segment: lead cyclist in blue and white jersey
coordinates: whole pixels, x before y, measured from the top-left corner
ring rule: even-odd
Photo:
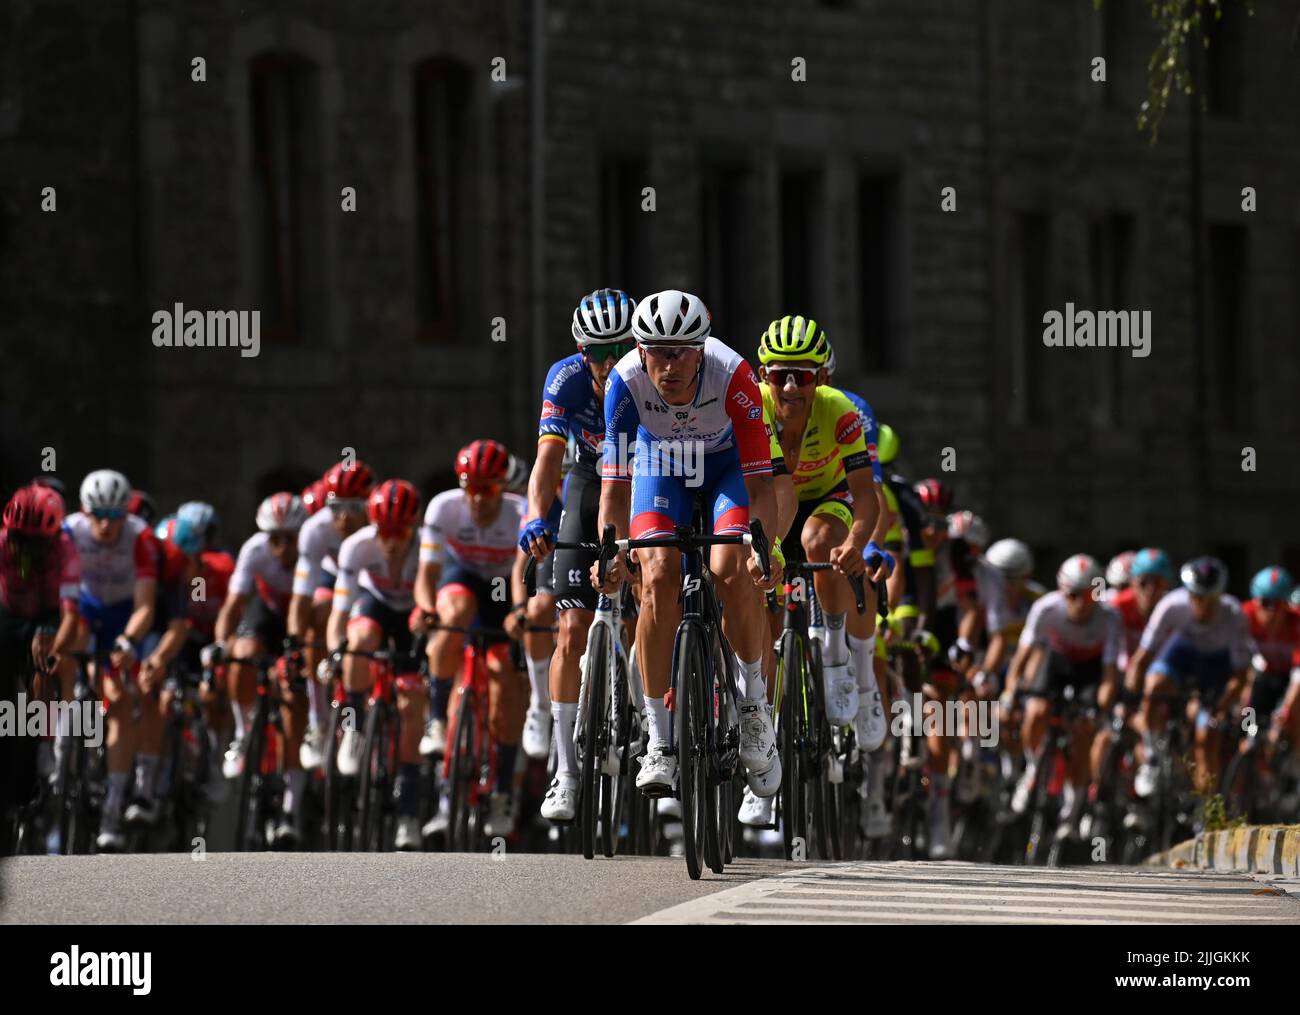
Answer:
[[[711,315],[697,296],[669,289],[641,300],[632,319],[638,347],[618,362],[607,383],[599,527],[612,523],[618,539],[671,535],[677,526],[690,525],[697,494],[715,535],[748,533],[752,516],[769,532],[777,532],[777,502],[773,487],[770,441],[762,416],[762,401],[755,372],[740,355],[710,335]],[[768,636],[763,594],[779,579],[783,561],[774,541],[770,576],[764,580],[758,559],[742,545],[719,545],[711,549],[709,565],[723,610],[723,627],[739,667],[740,755],[751,790],[760,797],[773,796],[780,784],[781,768],[763,674],[764,643]],[[636,786],[651,797],[672,793],[678,764],[670,746],[670,718],[666,702],[675,632],[680,620],[681,553],[673,547],[636,550],[642,576],[642,597],[635,647],[644,684],[648,746]],[[620,552],[608,569],[603,591],[613,595],[628,575],[625,554]],[[690,474],[692,450],[696,474]]]
[[[598,542],[597,518],[600,490],[596,469],[605,435],[604,389],[615,364],[636,348],[630,327],[637,302],[621,290],[601,289],[583,297],[574,311],[571,330],[579,351],[553,364],[544,385],[539,425],[538,454],[529,483],[527,520],[518,541],[522,550],[544,560],[556,539],[565,542]],[[597,603],[597,594],[587,575],[595,556],[575,550],[556,550],[553,561],[553,587],[560,619],[557,649],[550,661],[548,685],[530,658],[528,668],[533,693],[523,736],[524,750],[535,759],[547,757],[551,723],[556,729],[557,774],[541,806],[542,816],[557,823],[571,822],[576,812],[579,772],[574,744],[580,686],[580,663]],[[565,488],[565,502],[557,533],[547,516],[553,507],[567,443],[571,436],[577,454]]]

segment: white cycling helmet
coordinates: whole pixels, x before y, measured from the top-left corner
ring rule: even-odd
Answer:
[[[989,539],[989,533],[988,526],[982,518],[969,510],[964,510],[948,515],[948,536],[952,539],[963,539],[967,544],[982,548],[988,545]]]
[[[1114,556],[1107,565],[1105,572],[1105,579],[1108,586],[1112,588],[1125,588],[1131,581],[1131,570],[1135,555],[1135,551],[1127,550]]]
[[[703,303],[697,296],[677,290],[667,290],[648,296],[637,305],[632,321],[632,331],[640,345],[687,345],[693,347],[702,347],[711,331],[711,315]]]
[[[119,472],[105,469],[92,472],[86,476],[80,488],[80,503],[87,514],[96,511],[115,511],[126,513],[132,492],[131,485],[125,476]]]
[[[625,339],[630,335],[632,317],[637,305],[635,300],[623,291],[606,288],[592,292],[581,299],[574,312],[571,328],[574,339],[580,348],[617,342]]]
[[[306,510],[298,496],[288,492],[280,492],[267,497],[259,506],[256,516],[256,522],[258,529],[264,532],[294,532],[301,528],[308,516]]]
[[[1097,561],[1087,554],[1075,554],[1064,561],[1058,570],[1056,578],[1058,588],[1064,591],[1086,591],[1092,589],[1096,580],[1102,578],[1102,571]]]
[[[1032,554],[1028,546],[1018,539],[1009,538],[1000,540],[992,544],[985,553],[985,559],[991,566],[1012,578],[1025,578],[1032,572],[1034,564]]]
[[[509,492],[526,495],[531,471],[529,464],[525,461],[512,453],[508,455],[505,485]]]

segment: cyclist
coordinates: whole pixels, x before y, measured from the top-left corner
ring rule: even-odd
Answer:
[[[132,489],[127,508],[128,513],[141,519],[153,527],[157,516],[157,508],[153,499],[146,491]]]
[[[300,499],[307,517],[314,517],[326,504],[328,490],[327,479],[323,476],[304,487],[300,495]]]
[[[1094,557],[1077,553],[1063,562],[1057,572],[1057,589],[1038,598],[1030,609],[1009,668],[1002,701],[1008,709],[1022,683],[1028,687],[1021,737],[1026,751],[1026,764],[1010,802],[1014,814],[1025,812],[1037,779],[1037,760],[1052,717],[1052,696],[1071,686],[1076,699],[1088,709],[1107,709],[1114,701],[1118,683],[1117,662],[1122,642],[1122,626],[1118,613],[1101,600],[1103,572]],[[1071,731],[1070,766],[1063,786],[1060,820],[1070,831],[1076,828],[1080,810],[1088,795],[1083,791],[1094,781],[1108,734],[1098,733],[1091,711],[1078,716]]]
[[[131,716],[124,684],[130,680],[140,656],[140,643],[153,627],[158,567],[157,545],[146,521],[127,512],[132,488],[124,475],[112,470],[98,470],[86,476],[80,488],[81,512],[69,516],[64,525],[75,543],[81,564],[80,610],[82,622],[74,651],[110,645],[108,670],[97,675],[107,707],[106,745],[108,777],[97,845],[102,852],[120,850],[126,843],[119,826],[135,749],[136,723]],[[76,660],[66,655],[60,665],[61,695],[66,702],[72,700],[75,692]]]
[[[28,691],[23,674],[42,673],[57,665],[62,654],[72,649],[78,635],[80,571],[79,556],[71,536],[63,529],[64,503],[57,491],[34,483],[17,490],[5,506],[0,531],[0,699],[16,707],[18,693]],[[7,827],[10,810],[26,802],[31,796],[36,745],[31,738],[0,736],[0,827]],[[39,687],[40,698],[50,698],[49,687]],[[47,749],[42,748],[46,770],[51,768]],[[0,851],[7,852],[7,837]]]
[[[1260,570],[1252,579],[1250,587],[1251,598],[1242,606],[1256,650],[1252,670],[1249,704],[1254,711],[1255,721],[1261,732],[1269,729],[1272,717],[1286,695],[1296,661],[1300,654],[1300,613],[1289,608],[1287,600],[1295,585],[1288,571],[1280,566],[1271,566]]]
[[[394,844],[398,850],[414,850],[420,846],[419,807],[419,744],[427,698],[417,660],[411,656],[411,628],[421,626],[415,612],[415,587],[420,552],[414,535],[421,501],[413,484],[397,478],[379,485],[368,495],[367,514],[371,523],[346,537],[339,548],[332,608],[325,630],[329,650],[349,649],[359,653],[374,653],[390,641],[396,654],[393,660],[400,733],[396,789],[398,819]],[[340,775],[355,776],[361,769],[364,744],[362,731],[367,695],[373,683],[369,657],[352,653],[343,659],[343,683],[347,702],[357,720],[347,727],[339,747],[337,765]],[[337,476],[330,487],[337,493],[352,493],[357,487]],[[331,659],[324,664],[325,675],[333,677]]]
[[[889,597],[892,609],[904,632],[928,625],[934,611],[934,552],[926,545],[925,530],[926,509],[911,484],[893,466],[902,447],[897,432],[887,424],[880,424],[878,450],[883,478],[884,504],[889,514],[883,546],[904,565],[892,571],[889,580]],[[951,497],[945,489],[940,495]]]
[[[1173,691],[1199,694],[1200,701],[1195,716],[1193,750],[1198,790],[1207,791],[1217,783],[1220,773],[1221,723],[1231,702],[1235,700],[1245,686],[1252,653],[1247,620],[1237,599],[1224,593],[1228,578],[1226,565],[1213,557],[1201,557],[1184,564],[1180,572],[1181,587],[1167,594],[1154,609],[1128,669],[1128,690],[1143,690],[1139,727],[1143,759],[1134,781],[1138,795],[1145,798],[1154,792],[1158,772],[1155,739],[1166,723],[1164,712],[1153,708],[1153,698],[1167,696]]]
[[[1047,591],[1029,579],[1034,566],[1033,556],[1027,545],[1018,539],[1009,538],[994,542],[983,555],[975,561],[976,593],[988,642],[981,664],[971,683],[978,689],[999,678],[1019,637],[1032,604]],[[996,695],[997,686],[991,686],[991,691]]]
[[[367,518],[367,500],[375,485],[374,473],[363,461],[351,461],[334,464],[322,477],[325,510],[310,514],[298,533],[298,552],[287,624],[288,635],[301,643],[321,642],[330,613],[338,573],[336,560],[343,541],[363,527]],[[315,769],[322,763],[323,719],[328,713],[328,688],[318,681],[310,681],[308,688],[308,721],[299,755],[304,769]],[[308,672],[315,672],[321,654],[309,643],[304,651]]]
[[[1127,586],[1117,591],[1111,590],[1108,601],[1120,614],[1124,630],[1124,637],[1119,664],[1121,672],[1127,672],[1128,663],[1137,648],[1152,611],[1169,588],[1174,578],[1173,567],[1166,553],[1159,548],[1147,547],[1135,552],[1129,565]]]
[[[420,563],[415,594],[420,609],[446,627],[469,627],[477,621],[487,627],[502,627],[512,602],[523,599],[510,584],[520,526],[526,507],[522,497],[504,491],[508,460],[507,448],[493,439],[476,440],[460,449],[454,462],[460,488],[442,492],[429,503],[421,532]],[[484,833],[489,837],[509,835],[514,826],[513,777],[526,706],[520,679],[505,644],[495,644],[486,655],[490,683],[489,730],[497,747],[497,785],[491,795]],[[455,631],[437,630],[429,642],[431,716],[419,750],[424,755],[445,752],[448,705],[463,658],[463,636]],[[447,832],[451,801],[444,787],[437,812],[423,828],[425,837]]]
[[[841,391],[825,384],[832,349],[823,329],[811,318],[789,316],[773,321],[761,337],[758,351],[764,412],[773,419],[781,455],[792,476],[798,505],[783,549],[789,549],[789,560],[839,563],[851,550],[872,572],[889,566],[885,551],[874,539],[885,534],[879,466],[873,454],[877,436],[874,411],[863,399],[860,406]],[[827,719],[834,727],[855,723],[858,741],[867,752],[881,745],[886,727],[874,670],[874,598],[861,618],[855,613],[853,593],[843,573],[817,572],[813,583],[822,609],[823,675]],[[770,824],[771,799],[749,792],[742,802],[744,822],[751,824]]]
[[[655,538],[691,523],[696,495],[702,497],[705,517],[717,535],[747,533],[753,517],[769,532],[777,533],[776,501],[771,478],[771,442],[764,425],[757,376],[741,356],[710,335],[712,317],[698,296],[668,289],[641,300],[632,318],[638,347],[618,362],[607,381],[599,527],[612,523],[618,538]],[[769,797],[779,789],[781,770],[763,672],[764,643],[768,636],[763,596],[755,589],[770,590],[781,574],[780,548],[775,542],[770,577],[763,579],[758,558],[740,545],[713,546],[708,559],[723,612],[723,629],[738,664],[741,732],[740,755],[751,791]],[[636,655],[644,684],[648,748],[637,777],[637,787],[651,797],[671,794],[678,762],[670,747],[670,723],[666,700],[674,634],[680,619],[681,553],[675,549],[653,548],[636,551],[641,571],[642,599],[636,634]],[[607,570],[604,592],[613,594],[628,576],[626,554],[620,551]],[[848,573],[861,573],[863,565],[859,551],[842,563]],[[635,448],[630,463],[620,452],[630,446]],[[593,564],[590,577],[597,582],[597,565]]]
[[[622,290],[602,289],[582,297],[574,311],[571,330],[578,351],[551,365],[543,388],[536,462],[530,479],[526,522],[518,540],[523,551],[543,560],[556,539],[567,542],[594,542],[600,537],[597,526],[600,491],[596,468],[605,434],[604,387],[616,363],[636,348],[630,325],[637,302]],[[529,659],[532,696],[524,733],[524,748],[531,757],[546,757],[552,725],[556,730],[557,774],[542,804],[541,813],[550,821],[571,822],[576,812],[579,773],[574,743],[580,688],[580,665],[598,598],[587,574],[594,557],[576,550],[558,550],[554,552],[552,576],[559,615],[559,638],[546,675]],[[558,526],[548,517],[558,500],[556,493],[565,449],[571,439],[575,450],[574,468],[570,471]]]
[[[256,512],[257,531],[240,549],[225,601],[216,623],[213,644],[202,650],[205,667],[224,661],[228,642],[233,645],[230,655],[239,659],[266,657],[280,650],[287,634],[287,614],[297,554],[297,536],[307,516],[299,496],[280,491],[264,499]],[[298,755],[305,724],[305,703],[299,674],[281,666],[278,670],[285,737],[285,790],[281,817],[272,833],[271,844],[277,848],[292,844],[298,836],[294,817],[305,786],[305,775]],[[240,778],[245,764],[244,749],[256,701],[257,675],[255,666],[232,660],[226,672],[234,722],[234,737],[223,759],[223,772],[228,779]]]
[[[960,658],[973,656],[973,646],[963,632],[964,627],[969,628],[978,609],[975,579],[975,562],[989,545],[988,526],[981,517],[967,509],[949,514],[947,521],[947,537],[936,560],[936,614],[935,633],[950,648],[955,645]]]

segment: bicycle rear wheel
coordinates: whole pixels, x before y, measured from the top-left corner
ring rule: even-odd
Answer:
[[[395,738],[385,702],[375,702],[367,713],[359,788],[361,811],[361,850],[368,852],[382,852],[388,850],[388,837],[391,815],[391,796],[393,775],[391,751]]]
[[[585,700],[583,704],[584,725],[580,734],[583,750],[581,766],[581,779],[579,817],[582,851],[585,858],[593,859],[598,837],[598,822],[602,812],[602,769],[604,759],[602,753],[605,739],[606,711],[605,694],[608,676],[611,647],[608,628],[603,624],[596,624],[585,659]]]
[[[628,819],[629,803],[629,782],[626,777],[630,767],[630,760],[627,755],[632,726],[632,717],[628,689],[625,657],[618,655],[614,673],[608,729],[617,762],[616,772],[603,774],[601,780],[601,822],[602,850],[605,856],[611,858],[616,855]]]
[[[707,757],[707,733],[704,696],[705,680],[703,633],[694,623],[683,624],[676,648],[677,669],[674,698],[678,709],[678,776],[681,798],[684,853],[690,878],[698,881],[705,865],[711,866],[716,849],[716,827],[711,835]]]
[[[805,714],[804,710],[806,673],[804,663],[803,638],[794,631],[783,632],[778,651],[778,661],[782,691],[778,738],[782,757],[782,780],[780,792],[781,822],[787,859],[806,859],[808,846],[807,807],[803,758],[805,735]]]
[[[331,709],[325,762],[324,819],[328,849],[332,851],[348,851],[352,849],[355,824],[355,779],[341,775],[337,768],[338,752],[342,735],[342,708],[336,703]]]
[[[454,741],[448,773],[450,804],[447,847],[449,851],[472,851],[469,829],[473,783],[478,779],[478,768],[474,747],[476,715],[471,695],[463,690],[458,693],[460,702],[456,712]]]
[[[1255,798],[1258,779],[1257,775],[1255,749],[1251,750],[1244,754],[1236,752],[1228,765],[1223,777],[1221,793],[1223,798],[1226,818],[1230,821],[1240,817],[1250,822],[1255,815]]]
[[[264,695],[260,695],[257,703],[245,747],[236,818],[235,849],[240,852],[260,849],[262,836],[259,826],[261,814],[263,776],[261,770],[266,741],[268,714],[268,698]]]
[[[1055,826],[1051,812],[1052,799],[1049,792],[1056,761],[1056,746],[1050,733],[1040,753],[1035,776],[1035,783],[1028,837],[1025,850],[1026,864],[1031,865],[1041,865],[1046,858],[1055,832]]]

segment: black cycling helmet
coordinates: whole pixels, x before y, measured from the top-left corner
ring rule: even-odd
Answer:
[[[1180,579],[1183,587],[1193,595],[1209,596],[1222,594],[1226,588],[1228,575],[1226,565],[1215,557],[1204,556],[1190,561],[1184,564],[1180,572]]]

